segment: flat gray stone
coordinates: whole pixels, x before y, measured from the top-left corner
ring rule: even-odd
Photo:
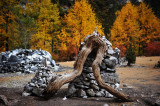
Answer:
[[[89,86],[90,86],[90,82],[86,81],[82,80],[84,81],[82,81],[84,85]]]
[[[31,92],[33,90],[33,86],[32,86],[28,84],[24,87],[24,91],[29,92]]]
[[[160,99],[158,99],[157,101],[156,99],[155,106],[160,106]]]
[[[97,85],[91,84],[91,88],[96,89],[94,90],[99,90],[99,87]]]
[[[73,84],[69,84],[68,91],[67,92],[67,96],[71,97],[77,90]]]
[[[93,89],[89,89],[86,91],[88,95],[92,97],[95,96],[95,91],[94,93]]]
[[[11,55],[9,59],[8,58],[8,62],[18,62],[19,60],[18,56],[14,55]]]
[[[103,97],[102,93],[101,92],[97,92],[96,95],[98,97]]]
[[[82,89],[79,89],[78,92],[78,96],[81,97],[86,96],[86,92]]]
[[[38,88],[34,88],[32,92],[33,93],[38,96],[42,96],[42,94],[44,90],[45,89]]]

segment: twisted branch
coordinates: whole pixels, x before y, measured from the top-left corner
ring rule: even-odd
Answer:
[[[99,37],[97,36],[89,36],[85,42],[85,45],[83,46],[75,63],[74,67],[74,71],[72,73],[60,76],[58,76],[50,81],[49,85],[47,87],[43,93],[43,95],[47,98],[51,97],[54,94],[65,84],[72,81],[76,78],[81,75],[84,63],[90,52],[94,49],[98,50],[97,51],[97,54],[95,59],[92,64],[92,67],[95,78],[99,86],[105,89],[113,95],[118,98],[124,101],[134,101],[131,98],[115,90],[102,81],[100,74],[99,64],[100,64],[104,56],[106,49],[107,49],[106,46],[105,42]]]

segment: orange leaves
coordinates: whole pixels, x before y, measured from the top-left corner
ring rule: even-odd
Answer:
[[[155,40],[160,38],[160,31],[158,30],[160,27],[160,23],[159,19],[155,16],[150,8],[142,2],[139,6],[135,6],[130,2],[126,4],[121,10],[116,13],[117,17],[111,29],[111,40],[115,42],[112,43],[118,42],[120,44],[118,45],[123,45],[126,47],[128,47],[128,45],[131,41],[138,51],[138,47],[143,47],[145,44],[150,42],[151,41],[155,41]]]
[[[102,35],[103,33],[103,32],[101,24],[99,23],[98,22],[96,18],[95,14],[92,10],[91,5],[86,1],[88,0],[81,0],[79,1],[75,1],[75,2],[74,6],[70,9],[67,15],[65,15],[64,19],[64,23],[66,23],[65,29],[68,30],[70,30],[69,34],[71,34],[72,39],[76,40],[75,41],[73,45],[77,44],[76,45],[78,48],[80,45],[81,40],[82,41],[85,36],[91,33],[92,33],[92,32],[97,25],[99,31],[100,31]]]
[[[139,19],[141,26],[142,33],[140,41],[141,42],[149,43],[150,41],[154,41],[160,38],[160,30],[159,32],[160,26],[160,20],[156,17],[152,11],[152,9],[144,3],[141,3],[138,8],[139,8],[139,14],[140,12],[139,17]]]
[[[103,31],[102,26],[98,21],[95,14],[92,9],[90,4],[89,4],[87,0],[78,0],[80,1],[75,1],[75,4],[73,6],[64,17],[63,22],[66,25],[62,28],[61,33],[58,38],[59,38],[60,45],[59,50],[65,50],[68,57],[72,56],[73,54],[76,55],[81,42],[82,42],[84,37],[87,35],[92,33],[96,26],[97,28],[98,26],[98,32],[99,30],[100,34],[103,34]],[[75,48],[76,49],[71,49],[67,47]],[[71,52],[72,51],[74,52]]]
[[[148,43],[146,48],[144,49],[148,52],[145,53],[145,55],[152,56],[159,56],[160,54],[160,42],[151,42],[149,43]]]

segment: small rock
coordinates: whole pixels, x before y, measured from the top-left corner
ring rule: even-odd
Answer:
[[[100,99],[97,98],[96,100],[98,101]]]
[[[30,83],[30,86],[34,87],[36,85],[34,83]]]
[[[9,103],[6,96],[2,95],[0,95],[0,102],[1,100],[3,104],[7,106],[9,105]]]
[[[66,96],[61,100],[67,100]]]
[[[94,93],[93,89],[89,89],[86,91],[88,95],[93,97],[94,95],[95,97],[95,91]]]
[[[91,87],[96,90],[99,90],[99,87],[97,85],[91,84]]]
[[[87,86],[91,85],[90,84],[90,82],[84,81],[83,80],[83,84]]]
[[[22,96],[26,97],[27,96],[31,95],[32,94],[24,91],[22,94]]]
[[[128,85],[127,84],[123,84],[123,87],[128,87]]]
[[[14,55],[10,55],[12,56],[8,59],[8,62],[18,62],[19,58],[18,60],[18,56]]]
[[[69,84],[68,91],[67,92],[67,96],[72,96],[77,90],[73,84]]]
[[[116,87],[114,88],[118,89],[120,85],[121,84],[117,83],[115,85]]]
[[[101,65],[100,65],[102,69],[106,69],[107,68],[105,63],[101,63]]]
[[[109,93],[108,97],[112,98],[113,96],[113,95]]]
[[[17,75],[21,75],[21,72],[16,72]]]
[[[108,104],[104,104],[104,106],[110,106]]]
[[[33,88],[33,86],[31,86],[28,84],[24,87],[24,91],[29,92],[31,92]]]
[[[89,98],[87,96],[83,96],[84,99]]]
[[[78,92],[78,96],[81,97],[86,96],[86,92],[84,90],[80,89]]]
[[[32,92],[33,93],[37,95],[38,96],[42,96],[42,94],[44,90],[45,89],[35,88],[34,88]]]
[[[102,97],[104,95],[100,92],[97,92],[96,95],[98,97]]]
[[[155,106],[160,106],[160,99],[158,99],[157,101],[156,99]]]
[[[128,86],[128,88],[134,88],[132,86]]]

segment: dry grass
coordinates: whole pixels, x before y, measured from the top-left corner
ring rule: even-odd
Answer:
[[[72,67],[73,67],[75,61],[68,61],[64,62],[58,62],[58,64],[62,65],[60,66]]]
[[[136,58],[136,62],[135,66],[131,67],[123,67],[117,68],[117,72],[119,75],[121,83],[121,87],[124,83],[126,83],[130,85],[142,84],[146,84],[159,85],[160,87],[160,69],[155,69],[153,68],[156,63],[160,60],[160,56],[156,56],[154,57],[138,57]]]

